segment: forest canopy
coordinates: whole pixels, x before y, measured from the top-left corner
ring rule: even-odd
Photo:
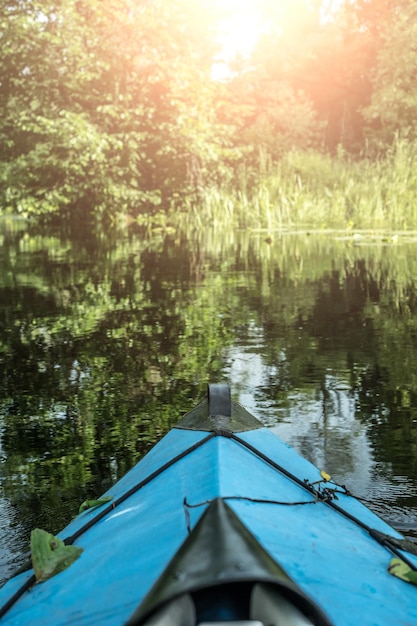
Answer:
[[[266,0],[240,2],[213,0],[32,0],[3,0],[0,9],[0,109],[0,211],[27,215],[113,219],[121,215],[138,216],[165,213],[184,206],[184,198],[199,198],[209,189],[237,186],[244,172],[246,189],[255,183],[266,163],[277,164],[291,151],[349,155],[349,159],[374,158],[389,153],[394,141],[415,142],[417,131],[417,92],[413,84],[417,68],[417,7],[412,0]]]

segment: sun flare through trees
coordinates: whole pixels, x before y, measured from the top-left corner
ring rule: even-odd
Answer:
[[[394,140],[414,141],[417,134],[417,107],[413,80],[416,66],[415,41],[416,7],[411,0],[193,0],[60,0],[6,0],[0,6],[0,31],[2,46],[0,61],[0,205],[3,212],[79,219],[84,216],[111,221],[124,214],[139,219],[189,206],[188,201],[198,202],[209,190],[230,188],[246,194],[259,184],[266,167],[273,167],[294,151],[368,156],[388,154]]]

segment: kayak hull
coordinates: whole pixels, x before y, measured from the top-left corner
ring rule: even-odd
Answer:
[[[99,509],[88,510],[78,516],[60,533],[60,537],[84,549],[81,556],[67,569],[43,583],[33,585],[33,572],[29,570],[8,581],[0,591],[0,605],[12,604],[2,616],[2,624],[125,624],[143,603],[211,504],[218,499],[225,503],[273,561],[281,567],[300,592],[312,599],[331,623],[340,626],[417,625],[417,588],[391,576],[387,570],[393,553],[374,538],[369,529],[401,540],[400,535],[359,501],[331,482],[324,484],[320,471],[260,424],[238,433],[221,428],[192,430],[187,420],[169,432],[132,470],[106,493],[113,500]],[[409,562],[417,566],[417,557],[405,554]],[[29,589],[18,595],[27,580],[31,584]],[[327,500],[322,496],[328,488]]]

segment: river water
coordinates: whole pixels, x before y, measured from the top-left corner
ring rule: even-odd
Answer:
[[[31,228],[23,223],[5,219],[0,228],[0,480],[0,582],[6,579],[26,558],[31,528],[40,527],[55,533],[75,515],[82,500],[98,496],[127,471],[178,419],[204,396],[207,381],[229,381],[234,397],[292,446],[356,494],[368,500],[372,509],[405,534],[417,535],[417,240],[409,233],[390,238],[378,233],[285,233],[271,237],[255,232],[144,233],[135,228],[93,236],[85,229],[74,235]]]

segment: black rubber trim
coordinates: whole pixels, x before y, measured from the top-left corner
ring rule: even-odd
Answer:
[[[226,435],[226,431],[231,432],[242,432],[262,428],[263,424],[240,404],[231,400],[230,389],[229,384],[209,384],[207,388],[207,396],[195,407],[185,415],[177,424],[174,428],[201,431],[216,431]]]
[[[232,413],[231,396],[230,386],[227,384],[223,384],[208,384],[208,407],[209,417],[216,417],[220,416],[228,418],[231,418]]]

